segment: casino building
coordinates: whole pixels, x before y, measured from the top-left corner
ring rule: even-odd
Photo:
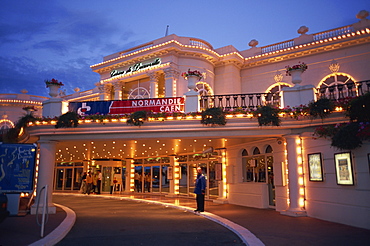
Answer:
[[[323,119],[300,115],[296,111],[324,96],[334,100],[365,95],[370,89],[370,22],[367,11],[362,11],[357,15],[359,21],[350,25],[313,34],[304,26],[298,29],[298,37],[259,48],[257,40],[249,41],[249,49],[239,51],[231,45],[215,49],[209,42],[197,38],[181,37],[174,34],[104,57],[102,62],[91,66],[92,71],[100,74],[100,80],[93,89],[68,95],[55,94],[42,102],[42,115],[47,118],[27,127],[29,137],[27,142],[37,142],[39,147],[38,188],[47,185],[54,188],[52,192],[79,192],[82,172],[101,170],[103,174],[102,191],[108,193],[148,192],[159,195],[192,197],[197,166],[201,166],[207,178],[207,199],[220,203],[228,203],[264,209],[271,208],[289,216],[308,216],[358,227],[370,229],[370,141],[364,141],[361,147],[351,150],[339,150],[331,145],[331,141],[323,138],[314,138],[313,133],[317,127],[349,122],[344,112],[339,109]],[[253,113],[258,107],[268,104],[285,109],[288,113],[280,115],[281,125],[260,125]],[[225,125],[201,125],[201,112],[212,107],[220,107],[227,111]],[[68,111],[74,111],[81,115],[78,127],[55,128],[55,121],[45,119],[61,115]],[[128,115],[141,110],[152,112],[137,125],[127,124]],[[308,64],[308,69],[297,76],[287,76],[285,67],[303,63]],[[181,75],[198,70],[197,80]],[[141,175],[141,182],[135,186],[135,173]],[[53,207],[51,198],[49,206]]]

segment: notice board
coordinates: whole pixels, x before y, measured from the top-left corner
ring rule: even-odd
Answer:
[[[22,192],[32,192],[34,185],[35,166],[36,160],[36,146],[32,144],[0,144],[0,191],[5,193]]]

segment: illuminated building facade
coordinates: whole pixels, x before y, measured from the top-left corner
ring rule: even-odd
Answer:
[[[92,70],[100,75],[100,80],[94,89],[65,96],[51,98],[43,103],[43,116],[60,116],[64,111],[63,102],[75,106],[74,110],[83,116],[78,127],[54,129],[55,122],[41,121],[29,127],[30,141],[37,141],[40,147],[39,186],[47,184],[54,187],[54,191],[78,191],[82,172],[89,170],[103,170],[103,192],[124,192],[148,192],[170,196],[192,196],[197,166],[202,167],[207,177],[207,198],[215,202],[235,204],[265,209],[273,208],[282,213],[293,216],[308,216],[370,229],[370,142],[364,142],[362,146],[351,151],[340,151],[331,146],[330,140],[313,138],[313,132],[317,126],[347,122],[345,114],[339,111],[324,119],[314,119],[300,115],[294,118],[289,114],[281,115],[281,126],[259,126],[257,119],[251,116],[256,107],[270,103],[282,108],[298,108],[325,95],[333,98],[362,95],[369,91],[370,37],[370,24],[366,11],[359,15],[360,21],[351,25],[315,34],[307,34],[308,27],[300,27],[297,38],[263,47],[258,47],[258,41],[252,40],[249,44],[251,48],[239,52],[232,45],[215,49],[206,41],[200,39],[170,35],[136,47],[104,57],[103,62],[91,66]],[[226,126],[207,126],[200,124],[200,111],[210,107],[221,107],[228,111]],[[127,108],[136,111],[146,106],[156,106],[157,116],[152,116],[140,126],[126,125],[127,118],[118,114]],[[286,76],[286,66],[300,63],[308,64],[308,69],[298,77]],[[202,78],[193,85],[181,74],[190,70],[200,72]],[[139,186],[135,185],[135,173],[143,175]],[[98,117],[104,109],[111,117]],[[96,118],[88,117],[89,112],[94,112]],[[150,177],[146,183],[145,174]]]

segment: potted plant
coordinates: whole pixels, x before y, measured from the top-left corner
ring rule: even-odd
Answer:
[[[204,125],[212,125],[210,126],[219,125],[225,125],[226,123],[226,118],[225,114],[221,108],[209,108],[202,112],[201,117],[202,115],[201,123]]]
[[[319,117],[322,119],[328,116],[334,109],[334,105],[332,101],[326,98],[322,98],[314,102],[310,102],[308,106],[309,108],[309,113],[311,117],[315,118]]]
[[[341,150],[351,150],[362,146],[362,142],[361,138],[358,135],[359,128],[359,124],[355,122],[353,122],[346,125],[339,129],[339,131],[332,137],[332,141],[331,145]]]
[[[350,119],[351,121],[364,122],[370,122],[370,92],[367,93],[350,101],[349,104],[347,111],[347,115]]]
[[[259,107],[256,111],[253,112],[254,116],[258,118],[258,122],[260,126],[265,125],[265,126],[270,125],[275,126],[279,126],[281,121],[278,115],[279,111],[278,109],[270,105],[266,105],[266,106]]]
[[[59,117],[57,122],[55,126],[55,128],[62,128],[73,127],[77,127],[79,123],[78,124],[79,115],[75,112],[67,112]]]
[[[49,88],[49,95],[52,97],[57,97],[59,88],[64,85],[63,83],[53,78],[50,80],[45,80],[46,88]]]
[[[191,71],[189,68],[187,72],[184,72],[180,75],[183,77],[187,79],[188,78],[191,76],[193,76],[197,77],[198,80],[200,80],[204,77],[203,76],[199,71],[195,70]]]
[[[301,75],[302,73],[308,69],[308,66],[304,63],[299,62],[298,64],[291,66],[289,66],[289,65],[285,67],[286,69],[286,76],[292,76],[292,83],[296,85],[297,85],[302,82]]]
[[[129,117],[129,118],[126,123],[130,125],[139,126],[141,126],[147,118],[147,112],[145,111],[139,111],[132,113]]]

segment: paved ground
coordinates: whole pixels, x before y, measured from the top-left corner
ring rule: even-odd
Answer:
[[[62,246],[77,245],[139,245],[166,246],[175,245],[179,246],[198,245],[244,245],[238,236],[226,228],[214,222],[192,213],[168,207],[151,204],[138,203],[133,201],[110,200],[98,197],[80,197],[72,199],[68,196],[56,196],[54,201],[67,206],[76,212],[77,217],[75,225],[65,238],[58,245]]]
[[[199,215],[192,212],[196,200],[183,198],[178,199],[152,195],[136,194],[131,196],[117,195],[85,196],[78,194],[58,194],[53,196],[53,202],[72,208],[77,213],[76,221],[69,234],[57,245],[191,245],[198,245],[200,240],[202,245],[243,245],[242,239],[251,246],[258,245],[276,246],[285,245],[313,245],[317,246],[346,245],[362,246],[369,245],[370,239],[370,230],[363,229],[306,217],[295,218],[283,215],[273,210],[265,210],[227,204],[218,204],[206,201],[206,212]],[[50,244],[40,244],[52,235],[57,236],[68,230],[59,225],[71,220],[70,212],[65,212],[58,207],[57,214],[49,216],[49,221],[45,228],[47,237],[40,241],[40,229],[37,225],[35,216],[29,215],[22,217],[10,217],[0,224],[0,245],[26,245],[36,242],[32,245],[52,245]],[[156,204],[167,204],[167,208]],[[74,221],[69,223],[73,225]]]

